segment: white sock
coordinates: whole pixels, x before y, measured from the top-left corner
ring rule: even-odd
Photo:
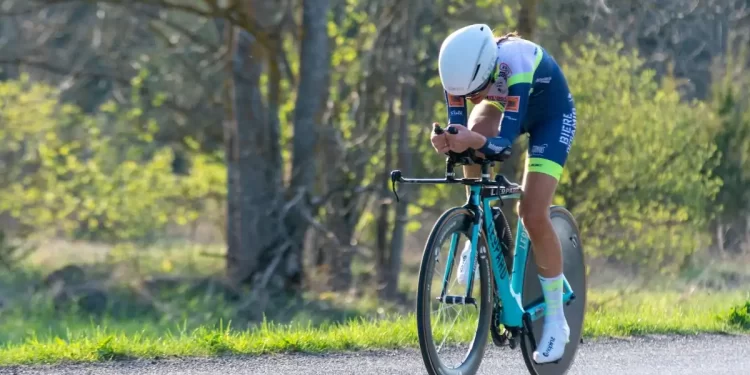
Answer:
[[[563,300],[563,273],[553,278],[546,278],[539,276],[546,305],[545,316],[545,323],[561,323],[565,322],[562,300]]]
[[[545,363],[557,361],[564,355],[565,344],[569,341],[569,335],[570,331],[565,318],[562,302],[563,288],[563,274],[552,278],[546,278],[539,276],[546,304],[545,317],[542,336],[538,344],[537,350],[533,354],[534,361],[538,363]]]

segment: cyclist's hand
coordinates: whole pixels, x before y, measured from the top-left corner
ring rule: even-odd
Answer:
[[[451,151],[458,153],[461,153],[467,150],[468,148],[477,149],[482,147],[484,143],[484,138],[481,134],[473,132],[464,126],[458,125],[449,125],[449,128],[455,128],[458,132],[454,134],[447,133],[446,137]]]
[[[438,153],[446,153],[450,151],[450,148],[446,137],[446,133],[436,134],[434,130],[436,124],[438,123],[433,123],[433,131],[431,134],[431,141],[433,146]]]

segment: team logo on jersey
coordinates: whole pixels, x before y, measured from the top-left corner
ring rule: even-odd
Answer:
[[[508,95],[508,91],[507,80],[501,77],[499,78],[495,84],[493,92],[491,92],[493,95],[498,94],[503,97]]]
[[[544,145],[533,145],[532,147],[531,154],[534,155],[543,155],[547,146],[547,144],[542,144]]]
[[[506,80],[509,78],[512,73],[511,69],[510,69],[509,65],[503,62],[504,63],[500,63],[499,68],[499,76]]]
[[[465,103],[465,101],[463,97],[448,95],[448,102],[449,106],[454,107],[463,107]]]
[[[518,96],[508,96],[506,99],[507,103],[505,107],[507,112],[517,112],[519,111],[520,97]]]

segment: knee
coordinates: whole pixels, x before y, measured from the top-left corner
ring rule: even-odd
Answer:
[[[523,225],[530,234],[537,233],[545,230],[549,223],[549,215],[548,208],[545,204],[540,204],[536,201],[527,199],[520,202],[519,212]]]

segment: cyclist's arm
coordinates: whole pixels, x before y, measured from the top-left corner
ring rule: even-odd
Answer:
[[[485,121],[502,122],[498,136],[494,137],[489,137],[481,136],[485,139],[482,147],[477,148],[477,151],[489,156],[498,154],[507,151],[512,145],[513,140],[517,137],[520,132],[520,121],[508,120],[508,114],[503,118],[503,110],[506,108],[501,103],[487,100],[483,101],[474,107],[469,118],[467,120],[467,106],[464,98],[452,96],[445,92],[445,97],[447,105],[448,117],[448,123],[453,124],[466,126],[469,122],[473,124]],[[515,102],[508,106],[511,112],[519,112],[516,107],[519,103]],[[514,92],[510,90],[510,95]]]
[[[444,92],[445,98],[447,104],[448,124],[455,124],[460,125],[467,126],[467,114],[466,101],[464,97],[458,97],[449,95],[447,92]]]
[[[498,133],[497,129],[502,119],[503,114],[501,110],[491,102],[486,99],[475,106],[472,111],[469,119],[472,129],[477,123],[489,122],[495,134]],[[500,135],[493,137],[482,136],[484,142],[475,149],[485,155],[493,155],[502,152],[505,148],[510,147],[511,143]]]
[[[508,89],[508,94],[504,103],[493,101],[487,103],[503,112],[503,118],[500,127],[499,136],[507,139],[511,144],[517,138],[521,131],[521,125],[526,113],[531,86],[531,84],[525,82],[512,84]]]

